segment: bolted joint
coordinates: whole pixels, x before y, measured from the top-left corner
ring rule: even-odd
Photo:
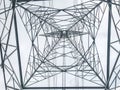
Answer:
[[[62,69],[61,72],[67,72],[67,70],[66,69]]]

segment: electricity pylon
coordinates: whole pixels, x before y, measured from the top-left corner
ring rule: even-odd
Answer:
[[[59,90],[57,89],[66,90],[87,90],[91,89],[100,90],[118,90],[120,86],[120,58],[119,60],[120,52],[119,48],[120,42],[120,0],[77,0],[76,2],[72,0],[64,0],[69,4],[74,2],[75,3],[68,7],[63,7],[64,1],[50,0],[0,0],[0,47],[1,65],[3,72],[5,86],[5,90],[38,90],[43,89]]]

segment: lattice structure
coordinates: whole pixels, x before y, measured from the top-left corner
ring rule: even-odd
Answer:
[[[41,89],[62,90],[87,90],[91,89],[100,90],[118,90],[120,86],[120,58],[119,60],[120,52],[120,27],[120,0],[58,0],[0,0],[0,47],[1,65],[3,72],[5,87],[6,90],[37,90]],[[64,6],[64,4],[69,6]]]

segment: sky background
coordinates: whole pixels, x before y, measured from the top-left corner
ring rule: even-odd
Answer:
[[[0,67],[0,90],[5,90],[4,87],[4,82],[2,70]]]

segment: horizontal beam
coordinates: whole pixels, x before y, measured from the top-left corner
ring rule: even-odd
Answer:
[[[51,1],[49,0],[17,0],[17,2],[24,2],[35,1]]]
[[[27,90],[30,89],[28,90],[33,89],[31,90],[36,89],[105,89],[105,87],[89,87],[86,86],[82,87],[24,87],[23,90]]]

